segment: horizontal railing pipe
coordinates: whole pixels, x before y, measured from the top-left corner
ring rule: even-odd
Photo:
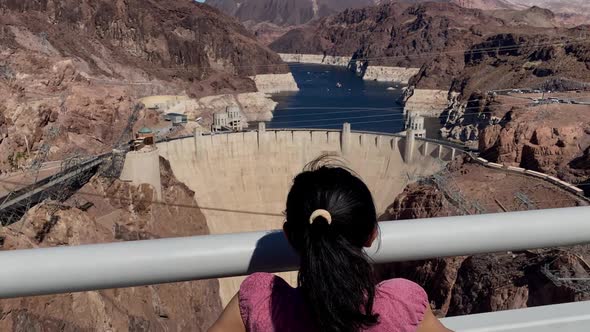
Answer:
[[[297,269],[297,258],[281,231],[187,237],[88,245],[5,251],[0,252],[0,298],[27,296],[135,286],[242,275],[258,271],[276,272]],[[382,263],[516,250],[575,245],[590,243],[590,207],[571,208],[438,218],[416,220],[394,221],[380,223],[380,239],[368,252],[375,262]]]

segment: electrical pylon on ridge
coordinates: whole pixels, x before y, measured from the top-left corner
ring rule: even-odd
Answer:
[[[567,264],[567,266],[561,266],[555,269],[554,264],[558,259],[556,259],[549,263],[541,267],[541,273],[547,277],[551,283],[552,283],[557,287],[564,287],[572,289],[579,293],[590,294],[590,266],[583,257],[577,254],[566,252],[566,259],[572,264]],[[575,268],[574,263],[578,263],[578,269]]]
[[[432,180],[444,194],[458,209],[462,215],[479,214],[487,213],[486,211],[480,203],[476,200],[468,200],[463,194],[460,189],[456,184],[451,174],[447,169],[443,169],[443,170],[433,175]]]
[[[519,210],[524,206],[526,210],[533,210],[537,209],[537,207],[533,201],[526,194],[522,192],[517,192],[514,194],[515,198],[515,202],[517,205]]]
[[[134,137],[134,133],[133,129],[139,117],[139,113],[143,106],[139,102],[133,106],[133,109],[127,121],[126,127],[125,127],[117,140],[114,144],[112,153],[110,157],[110,161],[105,162],[101,167],[99,173],[105,178],[113,180],[119,177],[121,173],[124,164],[126,152],[128,151],[129,147],[128,148],[129,143]]]
[[[43,144],[39,148],[34,158],[24,172],[25,178],[34,179],[30,185],[31,186],[36,186],[39,179],[39,174],[43,166],[46,161],[53,142],[60,132],[60,127],[53,126],[49,128],[44,136]],[[13,212],[9,212],[3,211],[2,215],[0,218],[0,226],[6,225],[14,221],[22,211],[28,211],[31,207],[32,200],[26,199],[20,205],[12,209]],[[22,189],[15,186],[4,198],[4,199],[1,203],[3,204],[7,202],[12,198]]]

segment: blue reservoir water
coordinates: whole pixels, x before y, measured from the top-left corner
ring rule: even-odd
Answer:
[[[279,103],[275,112],[273,120],[267,123],[267,128],[316,128],[337,129],[341,128],[344,122],[350,122],[353,130],[362,130],[395,133],[403,130],[403,122],[402,107],[399,101],[402,93],[401,86],[390,83],[383,83],[363,80],[343,67],[305,64],[291,64],[291,71],[300,89],[300,92],[276,94],[272,98]]]

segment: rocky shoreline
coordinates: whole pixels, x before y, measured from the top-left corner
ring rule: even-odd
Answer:
[[[213,121],[213,114],[223,112],[229,107],[235,106],[240,108],[246,121],[270,121],[273,116],[272,112],[274,111],[278,103],[272,100],[269,94],[261,92],[247,92],[249,93],[226,94],[215,95],[203,97],[196,99],[186,99],[179,102],[175,105],[165,110],[165,113],[178,113],[187,115],[188,119],[193,121],[198,118],[202,118],[199,122],[202,126],[209,127]]]
[[[341,66],[348,66],[351,60],[350,57],[342,56],[333,56],[317,54],[293,54],[279,53],[279,55],[283,61],[287,62],[298,63],[319,64]]]
[[[420,68],[389,67],[389,66],[368,66],[364,72],[363,79],[376,81],[383,82],[391,82],[404,84],[408,84],[408,83],[412,77],[419,73]]]
[[[389,82],[401,84],[408,84],[411,78],[418,74],[421,68],[412,68],[385,66],[374,66],[370,65],[366,66],[358,65],[352,57],[342,56],[336,56],[316,54],[296,54],[278,53],[283,61],[293,63],[297,63],[318,64],[340,66],[347,67],[356,70],[357,74],[365,80],[384,82]]]
[[[414,87],[410,87],[405,90],[404,105],[404,113],[412,112],[426,117],[438,117],[448,108],[449,102],[449,92],[444,90],[430,89],[415,89]]]
[[[299,90],[298,86],[291,72],[283,74],[266,74],[258,75],[250,77],[255,83],[258,92],[267,93],[292,92],[300,91]]]
[[[198,98],[190,98],[187,96],[173,96],[174,101],[170,106],[163,109],[164,113],[178,113],[187,115],[189,120],[194,121],[200,117],[199,125],[209,127],[213,121],[213,114],[223,112],[229,107],[239,107],[246,122],[261,121],[270,121],[273,116],[273,112],[278,104],[272,99],[271,94],[283,92],[295,92],[300,90],[291,72],[285,74],[268,74],[258,75],[250,77],[254,81],[257,91],[253,92],[232,93],[218,94],[205,96]],[[147,98],[157,98],[157,96]]]

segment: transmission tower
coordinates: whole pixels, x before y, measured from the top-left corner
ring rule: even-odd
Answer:
[[[453,204],[456,206],[462,215],[481,214],[486,213],[486,211],[480,203],[476,200],[468,200],[463,194],[460,189],[456,184],[452,176],[448,170],[444,168],[444,170],[433,175],[433,181],[449,200]]]
[[[128,119],[126,126],[119,137],[115,144],[114,148],[122,148],[127,149],[126,145],[133,137],[133,128],[138,119],[140,110],[142,109],[142,104],[139,103],[134,105],[131,113]]]
[[[537,208],[535,204],[525,193],[521,192],[516,192],[514,196],[515,196],[515,201],[518,206],[519,211],[523,206],[524,206],[526,210],[532,210],[537,209]]]
[[[33,181],[30,185],[14,189],[6,196],[0,199],[0,205],[2,209],[0,215],[0,225],[7,225],[25,219],[32,205],[45,201],[49,218],[47,222],[54,224],[57,220],[55,214],[61,207],[63,202],[68,199],[73,192],[89,180],[95,173],[96,168],[101,168],[101,173],[112,178],[118,178],[123,166],[126,153],[128,149],[127,143],[133,138],[133,128],[139,116],[139,112],[142,108],[142,104],[135,104],[123,131],[115,143],[113,152],[107,155],[94,156],[90,157],[79,153],[73,153],[61,160],[59,173],[40,179],[40,173],[48,156],[55,139],[60,133],[59,127],[50,127],[44,135],[43,143],[37,152],[26,172]],[[61,111],[65,112],[65,101],[66,97],[64,93],[61,97]],[[13,199],[19,197],[23,199],[7,207],[7,204]],[[105,165],[103,161],[106,157],[110,157],[111,162]],[[46,186],[50,184],[47,188],[39,190],[40,186]],[[21,223],[20,229],[25,226]]]
[[[54,126],[49,128],[44,136],[43,143],[37,152],[29,167],[24,171],[24,179],[33,179],[31,185],[31,186],[35,186],[38,181],[40,172],[48,156],[52,144],[55,138],[59,135],[60,129]],[[7,203],[12,198],[19,194],[22,188],[18,188],[16,185],[4,198],[1,203],[2,206]],[[2,216],[0,218],[0,225],[5,225],[13,221],[16,216],[3,210]],[[15,211],[18,215],[22,210],[28,211],[30,207],[31,201],[26,199],[25,205]]]
[[[551,283],[552,283],[557,287],[564,287],[572,289],[579,293],[590,294],[590,265],[580,256],[576,254],[568,253],[566,257],[568,261],[573,262],[573,261],[578,262],[583,271],[577,270],[570,264],[566,267],[561,266],[558,268],[554,268],[553,265],[557,260],[557,259],[541,267],[541,273],[547,277]]]
[[[19,187],[15,186],[1,201],[1,206],[4,206],[0,214],[0,225],[8,225],[22,219],[24,220],[32,206],[46,200],[52,200],[60,202],[66,199],[71,193],[71,189],[72,185],[81,183],[80,179],[84,177],[88,174],[75,172],[78,166],[88,159],[76,153],[62,159],[59,167],[59,171],[52,175],[41,179],[40,174],[48,158],[51,149],[60,133],[60,128],[57,126],[52,126],[47,129],[43,138],[43,142],[37,151],[33,159],[28,167],[25,171],[25,179],[32,179],[31,183],[23,187]],[[37,192],[33,191],[41,186],[58,179],[64,174],[73,173],[69,178],[54,185],[50,189]],[[65,105],[66,95],[65,93],[61,95],[60,107],[62,112],[66,112]],[[10,206],[5,206],[9,201],[22,195],[25,198]],[[48,209],[50,218],[52,218],[58,207]],[[20,226],[21,231],[25,223]]]
[[[110,160],[110,163],[105,163],[100,170],[100,174],[107,178],[114,179],[119,177],[123,167],[126,153],[129,149],[128,144],[134,137],[133,128],[139,117],[139,113],[142,108],[142,104],[139,103],[134,105],[131,113],[127,121],[126,127],[123,130],[114,145]]]

